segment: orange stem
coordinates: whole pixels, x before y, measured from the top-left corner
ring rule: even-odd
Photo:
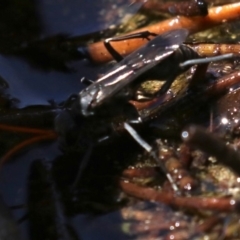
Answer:
[[[48,140],[53,140],[57,138],[57,134],[54,132],[52,130],[51,134],[49,130],[49,133],[44,135],[36,136],[26,140],[18,144],[10,150],[1,158],[0,163],[0,167],[10,159],[8,158],[10,158],[20,150],[23,148],[27,147],[27,146],[37,142]]]
[[[38,134],[44,135],[49,134],[51,134],[56,133],[52,130],[45,130],[34,128],[21,127],[15,126],[4,124],[0,124],[0,130],[15,132],[25,133]]]
[[[211,27],[219,25],[225,22],[236,20],[240,18],[240,2],[236,3],[228,4],[221,6],[213,7],[209,9],[208,15],[204,17],[189,17],[179,16],[165,20],[160,22],[137,30],[132,33],[143,31],[149,31],[157,34],[161,34],[174,29],[184,28],[189,30],[191,34],[194,33],[211,28]],[[107,50],[102,42],[97,42],[88,46],[88,53],[91,59],[95,62],[99,63],[103,63],[112,60],[112,56]],[[111,44],[115,50],[119,52],[122,55],[126,55],[132,52],[136,49],[140,47],[141,45],[146,44],[147,40],[138,38],[134,39],[116,42],[112,42]]]
[[[176,196],[172,193],[168,192],[161,192],[156,190],[152,188],[139,186],[135,184],[128,182],[120,181],[120,186],[124,192],[132,196],[145,200],[160,202],[177,207],[182,208],[195,209],[215,211],[226,212],[230,212],[237,211],[239,202],[230,197],[226,198],[208,197],[196,197],[198,196],[186,197]]]

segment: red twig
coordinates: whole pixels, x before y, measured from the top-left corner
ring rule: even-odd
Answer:
[[[239,207],[239,203],[231,198],[227,198],[205,197],[184,197],[176,196],[172,193],[168,192],[161,192],[151,188],[142,187],[132,183],[127,183],[121,180],[120,185],[124,192],[132,196],[145,200],[160,202],[177,207],[182,208],[192,209],[199,210],[197,209],[203,210],[207,210],[223,212],[237,211]]]
[[[35,134],[39,134],[44,135],[53,133],[53,131],[51,130],[46,130],[35,128],[21,127],[15,126],[4,124],[0,124],[0,130],[8,131],[13,132],[26,133]]]
[[[37,142],[49,140],[53,140],[57,138],[57,134],[54,131],[50,132],[50,129],[48,133],[49,134],[39,135],[35,136],[22,142],[18,144],[8,151],[5,155],[1,157],[0,163],[0,167],[5,163],[7,162],[9,158],[10,158],[17,153],[17,152],[26,147]]]
[[[190,33],[194,33],[211,28],[211,27],[219,25],[223,23],[236,20],[240,18],[240,2],[236,3],[228,4],[222,6],[214,7],[210,8],[207,16],[203,17],[188,17],[180,16],[168,19],[160,22],[137,30],[131,33],[143,31],[149,31],[157,34],[161,34],[174,29],[184,28],[189,29]],[[107,50],[102,42],[97,42],[88,46],[87,50],[90,57],[94,62],[103,63],[112,60],[112,56]],[[111,45],[122,55],[126,55],[132,52],[136,49],[145,44],[148,41],[144,39],[133,39],[117,42],[112,42]]]

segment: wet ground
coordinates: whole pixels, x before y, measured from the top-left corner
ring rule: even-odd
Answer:
[[[52,56],[50,52],[48,57],[48,43],[42,47],[47,50],[44,53],[39,50],[34,48],[27,52],[23,49],[31,43],[45,38],[52,37],[58,39],[59,35],[71,37],[84,35],[105,30],[108,26],[109,20],[105,18],[105,11],[112,7],[112,1],[106,1],[89,2],[83,1],[31,1],[25,0],[20,2],[14,1],[2,2],[0,26],[1,37],[0,58],[1,86],[3,86],[3,94],[16,108],[20,109],[36,105],[45,105],[50,106],[50,102],[57,104],[67,99],[71,94],[78,93],[84,86],[79,81],[84,75],[94,80],[103,67],[91,65],[88,61],[71,59],[71,52],[69,61],[68,56]],[[1,195],[8,206],[24,205],[13,212],[15,219],[20,219],[28,212],[26,204],[27,202],[27,185],[29,174],[29,167],[34,160],[39,159],[46,161],[52,161],[62,153],[58,148],[57,142],[51,142],[36,145],[25,150],[11,160],[1,171],[1,179],[0,183]],[[28,227],[29,227],[28,218],[19,225],[23,239],[30,239]],[[118,22],[121,17],[116,14],[112,19],[113,24]],[[12,124],[19,125],[18,119],[14,119]],[[10,142],[13,135],[6,135]],[[83,239],[92,239],[87,236]],[[25,125],[31,125],[31,121]],[[52,60],[47,60],[52,57]]]
[[[31,106],[30,114],[34,115],[40,109],[53,109],[65,101],[71,95],[77,93],[85,87],[79,80],[84,76],[90,79],[95,79],[106,69],[106,65],[97,65],[79,57],[76,41],[68,46],[68,39],[75,39],[81,45],[104,36],[110,36],[115,32],[113,27],[123,21],[127,12],[132,17],[138,10],[141,3],[128,7],[128,0],[120,1],[102,0],[97,1],[71,0],[49,0],[25,0],[19,1],[9,0],[5,4],[2,0],[0,12],[0,30],[1,34],[0,43],[0,90],[2,94],[0,116],[0,122],[16,126],[21,126],[53,128],[54,118],[46,119],[45,115],[35,118],[25,117],[21,118],[21,113]],[[74,181],[79,164],[86,146],[81,146],[81,154],[62,151],[57,140],[34,144],[22,150],[11,158],[1,169],[0,180],[0,193],[7,206],[12,208],[12,213],[20,229],[21,239],[44,239],[37,236],[44,229],[35,229],[38,222],[38,213],[34,213],[34,208],[44,209],[45,205],[53,204],[43,198],[48,191],[42,193],[33,179],[35,175],[31,173],[33,163],[37,160],[53,168],[53,176],[49,176],[47,170],[38,170],[50,181],[49,186],[46,182],[46,189],[51,189],[54,205],[49,211],[54,210],[57,217],[51,215],[49,218],[57,218],[56,228],[64,226],[62,235],[58,239],[108,240],[113,239],[137,239],[137,235],[132,234],[124,235],[126,231],[121,211],[116,211],[125,205],[125,201],[116,185],[122,170],[139,157],[142,152],[136,144],[127,138],[97,148],[92,157],[90,165],[76,191],[70,191],[69,187]],[[221,27],[217,30],[219,39],[234,42],[240,41],[237,32],[239,21],[233,23]],[[25,137],[20,134],[3,132],[0,141],[0,151],[2,155]],[[39,192],[40,205],[31,202],[30,194],[31,190]],[[207,32],[197,36],[193,39],[201,41],[211,34]],[[139,26],[148,21],[140,16],[138,22]],[[4,116],[13,112],[10,122]],[[127,152],[126,148],[132,148],[132,153]],[[214,39],[214,31],[211,36],[208,40]],[[145,207],[137,205],[140,209]],[[41,117],[42,121],[37,122]],[[35,223],[34,227],[31,220]],[[161,19],[165,17],[161,15]]]

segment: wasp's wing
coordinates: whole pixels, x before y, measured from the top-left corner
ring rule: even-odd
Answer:
[[[163,60],[168,56],[172,54],[186,38],[188,34],[188,31],[184,29],[180,29],[176,30],[173,30],[161,35],[157,36],[142,47],[129,55],[117,64],[101,78],[80,93],[81,97],[83,97],[90,93],[92,102],[90,103],[92,107],[99,105],[113,95],[132,82],[138,77],[159,63]]]
[[[129,66],[134,66],[140,62],[144,62],[144,65],[141,70],[142,70],[140,74],[141,74],[149,69],[153,67],[163,60],[177,49],[185,40],[188,35],[188,30],[184,29],[176,29],[178,30],[173,30],[161,35],[160,35],[156,37],[150,41],[145,45],[126,57],[118,64],[124,65],[125,64]]]

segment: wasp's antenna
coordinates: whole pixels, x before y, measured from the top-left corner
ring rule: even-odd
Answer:
[[[173,188],[174,192],[179,193],[179,190],[176,184],[171,175],[170,175],[161,161],[159,161],[159,159],[156,153],[150,145],[143,139],[141,137],[135,130],[131,125],[126,122],[124,122],[124,127],[128,132],[142,148],[144,148],[156,162],[160,167],[166,175],[167,178],[171,184],[172,188]]]

